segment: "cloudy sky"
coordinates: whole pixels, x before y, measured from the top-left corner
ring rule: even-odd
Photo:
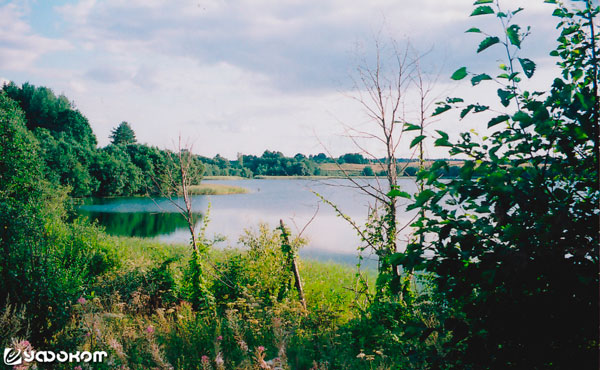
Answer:
[[[0,79],[51,87],[57,94],[65,94],[90,121],[101,145],[107,145],[110,130],[122,121],[128,121],[136,132],[139,142],[170,148],[179,134],[192,140],[197,153],[210,156],[219,153],[233,159],[237,152],[260,154],[266,149],[282,151],[287,155],[324,152],[323,145],[334,154],[358,151],[343,134],[345,125],[371,131],[372,124],[353,96],[362,92],[355,85],[357,65],[373,65],[376,39],[381,45],[384,66],[394,65],[387,57],[394,39],[402,51],[409,40],[414,54],[425,54],[420,63],[425,79],[436,81],[433,96],[462,95],[473,101],[493,100],[497,87],[491,85],[468,88],[468,83],[454,83],[448,78],[454,70],[464,65],[477,72],[493,72],[503,56],[499,48],[478,55],[474,52],[482,36],[463,32],[473,26],[497,33],[499,27],[495,17],[469,17],[473,0],[442,1],[438,0],[362,0],[42,0],[0,1]],[[515,21],[522,25],[532,25],[531,35],[520,54],[537,61],[538,69],[530,84],[535,88],[545,88],[555,72],[554,61],[548,55],[556,37],[551,6],[539,1],[502,0],[503,7],[514,10],[521,4],[526,8]],[[430,125],[429,130],[442,129],[455,133],[482,125],[477,121],[458,122],[450,115]],[[406,118],[414,113],[410,96],[416,90],[407,88]],[[430,157],[443,156],[443,152],[428,148]],[[369,150],[378,151],[377,143],[366,143]],[[400,149],[401,155],[409,155],[408,149]]]

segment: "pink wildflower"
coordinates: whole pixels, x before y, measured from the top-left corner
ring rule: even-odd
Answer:
[[[146,328],[146,332],[150,333],[150,334],[154,333],[155,330],[153,326],[149,326]]]
[[[77,301],[77,303],[82,304],[82,305],[86,303],[86,299],[84,297],[80,297]]]
[[[207,364],[205,363],[209,363],[209,361],[210,361],[208,356],[204,355],[203,355],[201,359],[202,363]]]
[[[220,341],[224,338],[220,335],[216,338],[218,342],[219,341]]]
[[[74,370],[82,370],[82,367],[80,366],[76,366],[75,368],[74,366]]]
[[[265,348],[264,346],[261,346],[257,347],[257,350],[261,352],[262,352],[266,349]]]

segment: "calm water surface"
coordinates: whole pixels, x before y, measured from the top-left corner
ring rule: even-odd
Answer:
[[[247,180],[205,180],[206,183],[219,183],[244,187],[250,191],[246,194],[193,196],[193,210],[204,215],[210,203],[209,224],[206,236],[223,235],[226,239],[220,246],[236,246],[245,228],[257,228],[260,223],[268,223],[271,228],[278,227],[280,218],[296,233],[317,213],[315,218],[307,227],[303,235],[309,242],[301,251],[301,255],[318,259],[354,263],[360,240],[353,228],[335,212],[330,205],[324,203],[312,192],[317,192],[338,206],[340,210],[360,224],[366,220],[369,204],[373,199],[353,188],[349,180],[251,179]],[[174,206],[166,199],[138,198],[91,199],[78,208],[78,212],[103,225],[108,233],[115,235],[155,238],[167,242],[189,242],[187,225]],[[414,180],[402,179],[399,184],[405,192],[414,193],[416,189]],[[414,216],[414,212],[406,213],[400,205],[400,222],[407,222]],[[358,180],[367,183],[375,184],[374,180]]]

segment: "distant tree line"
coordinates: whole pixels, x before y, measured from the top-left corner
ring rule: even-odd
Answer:
[[[2,88],[8,98],[16,101],[25,114],[26,125],[39,143],[43,165],[42,173],[50,183],[68,187],[71,195],[76,197],[99,196],[125,196],[147,194],[160,194],[160,189],[167,186],[169,166],[173,166],[172,152],[136,142],[136,134],[127,122],[122,122],[111,132],[111,144],[100,148],[88,120],[64,95],[56,96],[51,89],[26,83],[20,87],[11,82]],[[218,155],[212,158],[200,156],[195,157],[197,170],[195,182],[199,182],[202,176],[239,176],[249,178],[257,176],[311,176],[328,174],[320,168],[322,163],[357,164],[375,164],[364,168],[360,174],[364,176],[383,175],[382,171],[376,171],[376,160],[366,158],[359,153],[349,153],[333,158],[323,153],[308,156],[299,153],[292,157],[286,157],[280,152],[267,150],[261,156],[238,154],[237,159],[230,160]],[[403,175],[414,176],[418,168],[408,166]]]

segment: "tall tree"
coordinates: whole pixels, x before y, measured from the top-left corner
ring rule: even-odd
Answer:
[[[132,144],[136,143],[136,138],[135,133],[131,127],[127,122],[123,121],[121,124],[111,131],[110,137],[112,140],[112,144],[117,145],[125,145]]]
[[[426,117],[433,100],[432,93],[435,77],[426,76],[420,71],[419,56],[408,46],[402,50],[394,40],[388,49],[376,39],[374,61],[370,63],[366,61],[357,68],[358,76],[355,82],[357,94],[354,98],[363,109],[368,119],[369,125],[363,125],[359,128],[345,125],[346,135],[361,152],[344,154],[337,162],[339,168],[354,187],[369,196],[372,202],[368,220],[363,227],[346,218],[356,230],[365,244],[363,248],[374,252],[378,259],[377,298],[395,300],[408,298],[411,278],[409,274],[402,275],[394,256],[402,249],[399,239],[411,222],[401,224],[398,215],[398,208],[401,203],[401,198],[411,198],[408,193],[400,189],[398,182],[398,175],[403,173],[410,162],[401,163],[398,159],[398,149],[401,143],[410,140],[410,149],[421,143],[425,137],[422,133],[428,123]],[[377,168],[383,169],[383,176],[375,176],[374,181],[368,182],[354,178],[340,164],[341,160],[350,163],[372,163]],[[421,103],[416,117],[406,113],[405,106],[416,97]],[[368,143],[376,143],[383,152],[383,156],[373,151]],[[420,135],[413,135],[411,131],[419,131]],[[418,89],[408,89],[414,85]]]

